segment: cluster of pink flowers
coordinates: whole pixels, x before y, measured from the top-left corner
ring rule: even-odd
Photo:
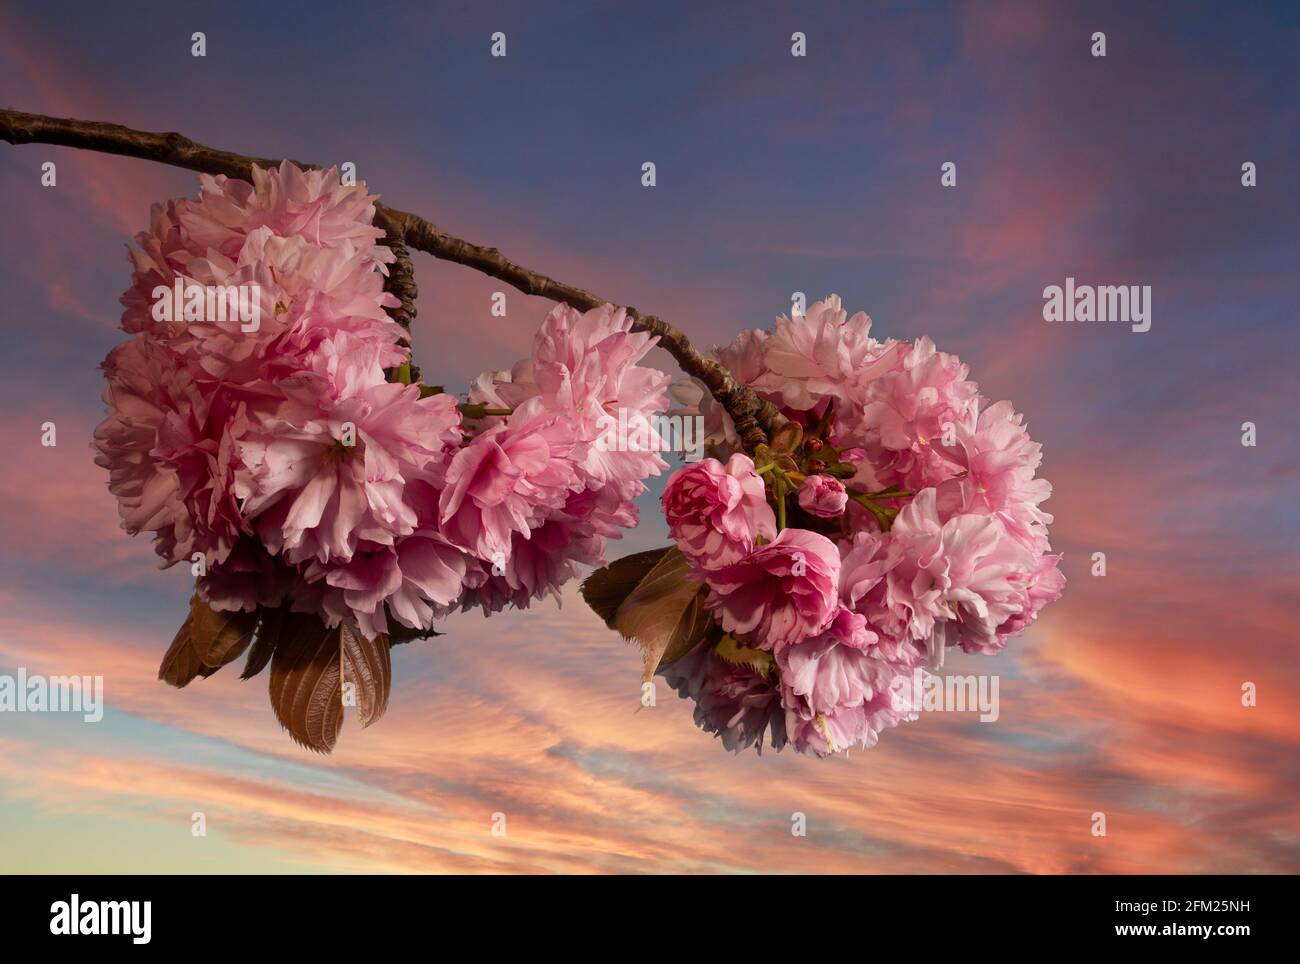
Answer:
[[[530,357],[509,372],[480,375],[469,404],[387,376],[408,362],[404,330],[384,310],[398,304],[382,287],[392,255],[374,224],[375,200],[362,185],[343,185],[336,171],[304,171],[286,162],[277,169],[253,169],[253,182],[203,175],[199,196],[154,206],[150,230],[139,235],[121,327],[133,337],[112,350],[105,363],[108,415],[96,431],[96,446],[128,533],[152,532],[163,563],[194,565],[201,594],[218,610],[280,606],[321,614],[331,626],[345,619],[368,635],[388,631],[390,619],[417,631],[454,608],[524,606],[573,576],[575,562],[602,562],[606,539],[637,522],[633,500],[665,465],[655,453],[607,451],[596,445],[599,418],[623,407],[643,418],[666,408],[666,375],[638,364],[655,339],[633,332],[625,312],[606,306],[583,314],[562,306],[549,313]],[[217,292],[191,311],[158,311],[168,292]],[[252,324],[235,307],[249,290],[261,312]]]
[[[718,459],[709,458],[674,474],[662,501],[673,538],[709,591],[707,603],[716,621],[739,645],[768,656],[765,661],[726,659],[708,641],[662,671],[679,693],[696,701],[696,720],[734,750],[769,743],[821,754],[874,745],[881,731],[916,716],[913,671],[940,663],[948,645],[974,653],[993,653],[1032,623],[1043,606],[1061,596],[1065,582],[1047,538],[1051,516],[1040,509],[1052,486],[1035,475],[1042,456],[1008,401],[987,404],[961,362],[922,337],[914,343],[872,339],[866,314],[847,315],[834,295],[794,318],[780,317],[773,332],[747,331],[717,355],[721,362],[804,431],[798,450],[759,466],[740,450],[730,418],[715,405],[702,404]],[[773,479],[796,488],[779,499],[790,524],[778,530]]]
[[[582,314],[563,305],[551,310],[535,338],[532,356],[517,363],[511,370],[483,373],[472,384],[468,400],[491,411],[513,410],[509,418],[487,418],[481,431],[453,460],[441,503],[444,530],[485,559],[512,560],[505,574],[493,570],[467,594],[466,604],[480,604],[488,612],[509,604],[525,606],[530,598],[551,591],[578,574],[577,564],[604,565],[607,540],[638,524],[638,511],[633,500],[645,490],[644,479],[668,467],[658,452],[667,450],[667,441],[655,431],[620,439],[609,431],[614,422],[652,426],[652,417],[668,408],[667,373],[638,364],[658,339],[632,330],[626,310],[605,305]],[[473,506],[462,500],[472,494]]]

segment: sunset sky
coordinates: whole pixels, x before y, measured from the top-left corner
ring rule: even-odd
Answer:
[[[846,758],[728,754],[663,686],[655,708],[636,711],[641,659],[569,591],[529,612],[451,617],[437,639],[398,648],[389,713],[367,731],[347,723],[330,758],[299,750],[272,717],[263,676],[244,684],[233,667],[178,692],[156,680],[158,662],[186,612],[189,571],[159,570],[149,540],[125,535],[89,442],[102,413],[100,362],[116,342],[130,237],[147,225],[151,202],[196,192],[195,174],[146,162],[41,145],[0,146],[0,325],[0,672],[103,675],[108,709],[95,725],[68,714],[0,714],[0,870],[14,872],[1300,872],[1300,605],[1297,417],[1300,303],[1300,9],[1294,4],[608,4],[217,4],[0,4],[0,107],[180,132],[225,150],[331,164],[349,161],[384,200],[544,273],[668,319],[706,346],[786,312],[795,290],[869,312],[877,337],[931,338],[969,363],[985,397],[1012,400],[1043,448],[1067,593],[1000,656],[950,658],[949,671],[1000,675],[1001,716],[991,724],[962,713],[929,713]],[[488,314],[499,281],[417,254],[420,296],[413,348],[428,378],[455,389],[524,355],[549,304],[510,290],[506,319]],[[1065,282],[1152,286],[1152,327],[1043,321],[1043,288]],[[612,555],[665,544],[658,480],[642,501],[642,523]],[[507,33],[508,57],[489,57],[492,32]],[[791,32],[807,34],[808,57],[790,56]],[[192,32],[207,33],[207,57],[190,56]],[[658,186],[640,186],[642,162],[656,162]],[[57,187],[40,186],[44,161],[57,162]],[[957,164],[957,187],[940,187],[943,162]],[[1089,55],[1094,31],[1107,34],[1107,57]],[[807,814],[807,837],[791,836],[792,812]],[[208,836],[191,836],[193,812],[206,814]],[[1257,165],[1258,187],[1241,186],[1245,161]],[[57,446],[40,445],[45,421],[57,424]],[[1256,684],[1259,705],[1242,707],[1244,682]],[[1245,421],[1256,423],[1257,446],[1240,444]],[[1106,553],[1106,576],[1090,574],[1093,553]],[[506,814],[507,835],[491,835],[493,813]],[[1094,812],[1106,814],[1107,836],[1092,835]]]

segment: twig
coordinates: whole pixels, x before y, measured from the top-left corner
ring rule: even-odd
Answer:
[[[384,284],[385,291],[394,294],[401,303],[398,307],[390,310],[391,316],[409,331],[412,321],[417,314],[416,300],[418,296],[418,292],[410,256],[405,240],[391,231],[386,234],[385,243],[392,251],[396,259],[389,267],[389,273]]]
[[[252,165],[277,166],[279,159],[255,158],[204,146],[178,133],[144,132],[114,124],[0,110],[0,138],[12,144],[45,143],[145,159],[205,173],[250,179]],[[495,248],[476,245],[440,231],[433,223],[413,214],[377,204],[376,223],[385,228],[391,238],[401,239],[410,247],[471,268],[501,280],[526,293],[588,310],[608,302],[590,292],[555,280],[509,261]],[[725,367],[696,350],[685,334],[664,320],[625,306],[636,330],[653,333],[686,373],[700,379],[732,418],[744,446],[751,452],[785,422],[775,407],[735,379]],[[320,167],[293,161],[301,167]]]

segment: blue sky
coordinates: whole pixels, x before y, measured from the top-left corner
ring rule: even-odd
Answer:
[[[137,161],[38,146],[0,147],[5,345],[0,364],[5,499],[0,500],[0,669],[104,674],[110,710],[102,724],[0,714],[0,866],[12,870],[928,870],[1293,871],[1299,868],[1296,614],[1296,307],[1300,302],[1298,8],[1287,4],[948,4],[362,5],[230,4],[0,4],[0,102],[17,109],[178,131],[223,149],[328,163],[350,160],[384,200],[528,266],[671,320],[705,346],[773,321],[797,290],[870,312],[879,335],[932,338],[970,363],[986,396],[1012,399],[1043,446],[1070,589],[1016,648],[968,669],[1003,675],[1000,723],[929,717],[842,761],[731,757],[691,723],[689,707],[673,699],[634,715],[639,658],[569,595],[562,609],[448,620],[447,637],[397,653],[393,708],[367,732],[348,727],[333,758],[304,755],[274,724],[262,686],[222,674],[177,693],[153,678],[189,595],[183,572],[157,573],[148,544],[125,537],[88,445],[128,272],[124,244],[147,223],[150,202],[194,192],[193,174]],[[427,373],[452,389],[522,356],[548,305],[511,291],[505,320],[488,315],[495,280],[420,256],[415,352]],[[1065,280],[1153,287],[1153,330],[1043,322],[1042,289]],[[662,544],[653,490],[627,550]],[[789,837],[789,812],[810,813],[809,838]],[[1105,841],[1088,833],[1094,810],[1113,815]],[[37,425],[57,422],[59,447],[42,450]],[[58,187],[39,188],[40,163],[58,162]],[[1244,680],[1259,684],[1260,706],[1239,706]],[[209,837],[190,836],[192,811],[209,814]],[[486,832],[495,811],[511,819],[505,840]],[[507,33],[507,58],[488,56],[492,32]],[[791,32],[807,34],[808,57],[790,57]],[[1260,444],[1242,448],[1240,424],[1255,421]],[[1107,552],[1108,576],[1089,575],[1092,552]],[[942,162],[957,163],[957,187],[939,186]],[[194,30],[207,33],[207,57],[189,56]],[[642,162],[657,164],[657,187],[640,186]],[[1257,164],[1258,187],[1241,186],[1242,162]],[[1096,30],[1107,33],[1107,57],[1088,53]]]

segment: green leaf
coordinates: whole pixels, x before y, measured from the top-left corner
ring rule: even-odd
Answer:
[[[724,634],[715,648],[715,653],[725,661],[733,665],[744,666],[763,676],[769,676],[775,670],[775,662],[771,653],[741,645],[731,634]]]

